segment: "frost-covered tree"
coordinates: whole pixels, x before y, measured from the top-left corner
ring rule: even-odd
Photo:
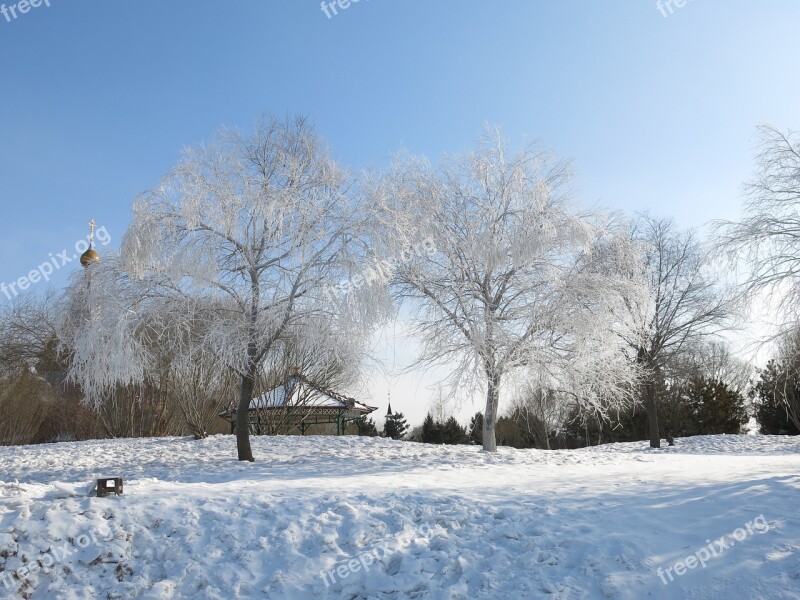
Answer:
[[[159,355],[156,383],[161,393],[169,397],[182,418],[183,422],[195,439],[205,438],[219,417],[219,412],[227,406],[234,392],[236,381],[235,373],[224,363],[222,357],[206,344],[207,336],[216,323],[208,317],[214,313],[198,303],[179,302],[177,306],[166,303],[158,307],[158,321],[151,326],[157,332],[159,341],[152,350]]]
[[[771,363],[758,386],[758,395],[764,400],[767,394],[772,394],[772,401],[780,398],[787,417],[792,417],[795,428],[800,428],[800,403],[791,391],[797,378],[797,332],[800,327],[800,193],[800,133],[791,131],[784,132],[772,126],[764,125],[758,128],[758,149],[755,174],[745,187],[746,197],[742,218],[736,222],[717,222],[719,247],[731,260],[743,276],[741,286],[743,297],[753,303],[766,302],[773,317],[772,330],[767,332],[759,342],[776,342],[782,357]],[[769,383],[762,382],[766,373],[768,381],[774,381],[777,386],[773,392],[768,389]],[[765,414],[760,422],[763,429],[768,418]]]
[[[184,422],[166,406],[170,396],[164,386],[165,363],[169,363],[174,355],[166,342],[182,326],[165,316],[158,296],[154,295],[146,283],[133,277],[123,268],[118,256],[108,253],[102,261],[74,274],[66,293],[66,307],[58,334],[60,355],[67,365],[67,379],[80,395],[83,403],[94,410],[107,435],[121,437],[180,434],[185,431]],[[171,323],[168,329],[162,323]]]
[[[641,215],[631,230],[631,238],[641,250],[648,295],[644,303],[628,301],[627,306],[638,325],[628,333],[627,340],[645,374],[641,387],[641,398],[647,410],[650,447],[659,448],[661,435],[658,421],[657,398],[658,385],[668,374],[669,366],[709,336],[719,332],[730,320],[734,307],[731,295],[719,286],[718,279],[709,267],[708,249],[702,244],[693,231],[681,231],[671,219]]]
[[[240,378],[236,425],[238,459],[252,461],[248,408],[265,360],[289,341],[303,340],[305,351],[335,352],[356,369],[363,335],[378,303],[333,303],[322,288],[335,285],[357,266],[362,245],[357,243],[359,213],[351,192],[352,179],[331,159],[325,145],[304,118],[263,121],[251,136],[226,131],[211,144],[184,151],[184,157],[157,188],[142,194],[135,203],[133,222],[123,241],[119,276],[106,282],[115,284],[101,292],[96,272],[87,292],[108,295],[134,286],[145,293],[140,297],[154,315],[168,306],[175,323],[186,322],[179,309],[182,303],[200,308],[208,324],[201,345]],[[85,322],[97,325],[78,327],[76,368],[89,381],[139,381],[156,365],[145,341],[135,333],[142,325],[135,295],[106,305],[88,298]],[[97,336],[108,338],[106,350],[118,345],[120,353],[97,363]],[[180,338],[160,336],[159,341],[169,344]],[[375,288],[360,292],[379,294]],[[195,318],[197,310],[185,312]]]
[[[108,255],[101,262],[93,264],[85,271],[74,273],[66,294],[66,310],[58,335],[60,352],[68,362],[68,378],[81,389],[86,403],[98,410],[104,402],[113,402],[118,389],[144,385],[147,374],[155,371],[156,365],[152,353],[148,351],[145,317],[153,300],[142,283],[129,275],[122,267],[118,256]]]
[[[516,373],[532,374],[547,387],[569,390],[576,400],[605,413],[612,406],[629,398],[637,372],[614,328],[626,326],[616,315],[623,315],[623,299],[638,294],[637,257],[627,239],[616,235],[610,221],[577,212],[572,204],[572,175],[568,164],[531,145],[513,155],[499,135],[490,132],[475,151],[444,159],[438,169],[421,159],[401,158],[387,174],[371,183],[377,221],[385,225],[385,239],[398,249],[425,238],[434,252],[417,254],[398,266],[393,279],[397,297],[408,302],[422,346],[420,363],[452,365],[451,391],[484,390],[486,400],[482,440],[485,451],[496,451],[495,427],[502,390]]]
[[[737,222],[717,222],[719,246],[744,274],[743,290],[745,297],[751,300],[769,298],[772,302],[776,330],[771,333],[771,339],[778,339],[790,333],[800,325],[800,281],[799,277],[800,269],[800,133],[790,131],[785,133],[774,127],[764,125],[758,129],[758,150],[755,176],[745,185],[746,196],[743,218]]]

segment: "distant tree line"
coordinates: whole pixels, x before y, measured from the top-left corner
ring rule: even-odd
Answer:
[[[657,408],[666,436],[672,438],[706,435],[754,433],[747,428],[752,417],[755,421],[758,433],[774,435],[800,435],[800,333],[783,345],[779,357],[769,361],[766,367],[759,371],[752,371],[729,355],[719,346],[705,350],[702,361],[696,362],[683,379],[660,380],[655,390]],[[556,392],[528,390],[498,419],[496,431],[498,445],[516,448],[567,449],[607,443],[648,440],[648,415],[641,403],[620,411],[610,420],[558,401]],[[482,444],[483,412],[476,412],[467,426],[461,426],[452,415],[440,421],[428,413],[422,426],[415,429],[411,436],[414,441],[433,444]]]

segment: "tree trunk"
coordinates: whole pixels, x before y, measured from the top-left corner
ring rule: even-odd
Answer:
[[[495,432],[498,412],[500,387],[501,378],[499,374],[491,374],[488,378],[486,407],[483,422],[483,450],[489,452],[496,452],[497,449]]]
[[[241,390],[236,417],[236,436],[238,456],[238,460],[245,461],[254,462],[254,458],[252,452],[250,443],[249,408],[255,386],[255,368],[251,366],[247,374],[242,377]]]
[[[650,443],[650,448],[661,448],[656,399],[656,388],[657,372],[654,360],[644,347],[639,347],[636,361],[646,369],[646,378],[641,385],[642,398],[647,412]]]
[[[645,403],[648,416],[648,425],[651,448],[661,448],[660,440],[661,442],[659,427],[656,400],[655,384],[651,379],[644,384]]]
[[[251,299],[249,321],[249,340],[247,348],[247,370],[243,375],[239,403],[236,420],[236,431],[238,460],[254,462],[250,441],[250,435],[249,408],[254,392],[256,376],[258,372],[257,355],[257,320],[260,301],[259,275],[257,270],[250,268],[251,286]]]

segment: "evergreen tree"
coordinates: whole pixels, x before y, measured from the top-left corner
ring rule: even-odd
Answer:
[[[465,427],[461,426],[453,416],[450,417],[443,423],[433,419],[432,415],[429,413],[426,417],[423,423],[421,437],[421,441],[425,443],[454,445],[461,444],[469,444],[471,439],[467,432]]]
[[[780,366],[776,361],[771,360],[760,374],[760,378],[750,395],[755,408],[755,416],[759,426],[759,433],[767,435],[800,435],[800,430],[791,420],[788,413],[785,400],[789,395],[797,398],[800,394],[800,384],[794,377],[787,377]]]
[[[693,380],[688,391],[688,400],[693,409],[698,433],[702,435],[725,434],[739,434],[749,418],[742,395],[730,389],[724,382],[698,377]]]
[[[465,428],[459,424],[455,417],[451,416],[444,424],[440,424],[444,444],[454,445],[463,444],[468,444],[470,440]]]
[[[421,435],[421,440],[423,443],[438,444],[443,444],[443,438],[440,424],[434,421],[432,414],[428,413],[423,423]]]
[[[403,413],[398,412],[391,415],[387,415],[384,430],[384,435],[389,438],[397,440],[402,439],[405,435],[409,428],[408,424]]]
[[[514,437],[509,441],[508,445],[519,449],[536,448],[545,449],[549,432],[547,426],[534,414],[528,408],[516,408],[508,415],[508,419],[513,423],[513,429]],[[539,438],[540,443],[537,442],[537,434]]]
[[[483,414],[479,411],[471,419],[469,427],[469,437],[473,444],[482,445],[483,423]]]
[[[369,417],[356,420],[356,424],[358,431],[358,436],[364,436],[373,437],[379,435],[374,421]]]

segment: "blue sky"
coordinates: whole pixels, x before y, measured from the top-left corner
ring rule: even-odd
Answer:
[[[263,113],[302,113],[312,116],[337,157],[350,168],[381,166],[400,148],[434,157],[472,147],[486,122],[499,125],[513,142],[536,137],[563,156],[575,159],[582,201],[630,211],[645,210],[674,216],[683,225],[701,225],[711,219],[738,215],[741,184],[751,173],[755,125],[768,122],[783,128],[800,128],[800,69],[797,39],[800,5],[796,0],[736,1],[691,0],[664,18],[653,0],[578,1],[574,0],[361,0],[329,20],[316,0],[138,0],[134,2],[52,0],[9,21],[0,14],[0,207],[0,282],[11,282],[84,236],[89,217],[106,227],[116,247],[129,221],[131,202],[139,192],[153,186],[178,159],[181,148],[208,140],[221,125],[248,127]],[[72,262],[55,277],[62,286]]]

